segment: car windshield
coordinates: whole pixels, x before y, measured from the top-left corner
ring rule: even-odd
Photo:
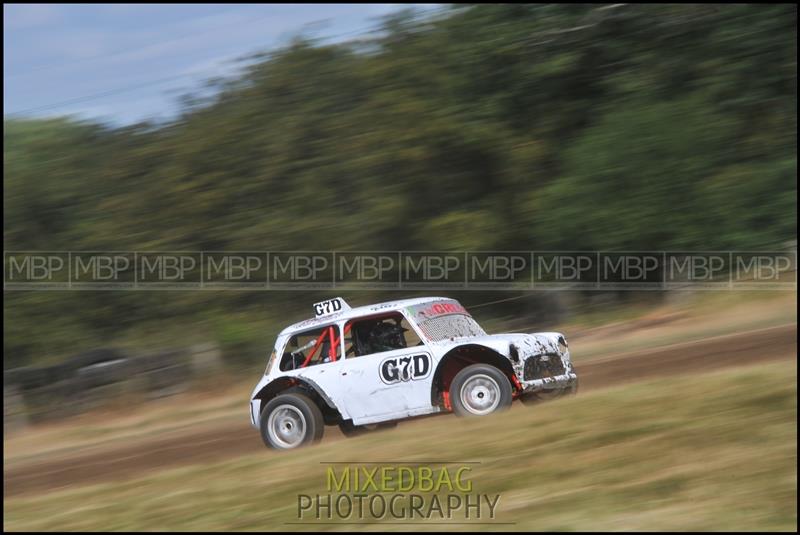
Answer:
[[[459,302],[452,300],[443,300],[410,307],[410,311],[420,329],[429,340],[435,342],[457,337],[474,336],[482,336],[486,334],[480,326],[469,314]]]

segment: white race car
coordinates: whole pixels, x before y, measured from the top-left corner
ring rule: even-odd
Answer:
[[[289,449],[321,440],[325,425],[338,425],[347,436],[372,429],[396,425],[397,420],[440,412],[452,412],[460,416],[483,416],[508,407],[518,398],[525,402],[552,398],[577,391],[577,378],[564,336],[557,332],[488,335],[458,301],[440,296],[396,301],[351,308],[339,297],[313,305],[316,317],[287,327],[278,336],[264,374],[251,394],[250,419],[267,446],[278,449]]]

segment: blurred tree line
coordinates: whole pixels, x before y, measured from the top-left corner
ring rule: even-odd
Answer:
[[[119,128],[66,118],[4,121],[4,250],[363,250],[751,250],[780,248],[796,235],[797,103],[797,13],[795,5],[564,5],[461,5],[433,18],[408,10],[386,17],[374,33],[353,42],[326,45],[304,37],[277,51],[262,54],[235,78],[214,81],[212,96],[186,96],[181,116],[166,124],[140,124]],[[264,351],[276,333],[294,314],[309,315],[313,294],[302,292],[80,292],[4,292],[4,368],[72,353],[77,349],[126,340],[155,343],[199,336],[216,338],[233,352]],[[386,297],[357,294],[360,303]]]

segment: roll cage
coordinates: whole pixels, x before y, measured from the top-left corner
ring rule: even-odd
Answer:
[[[279,365],[280,371],[286,371],[305,368],[314,365],[314,358],[319,354],[327,354],[318,364],[324,362],[334,362],[344,359],[371,354],[379,351],[371,351],[366,339],[366,333],[359,328],[359,324],[381,322],[385,320],[394,321],[398,327],[403,321],[408,325],[415,336],[420,341],[415,345],[425,345],[424,339],[418,325],[399,309],[356,317],[314,328],[304,332],[296,332],[286,337],[278,354],[282,354]],[[306,333],[320,331],[312,341],[290,352],[287,347],[292,340]],[[407,340],[403,337],[403,343],[394,349],[400,349],[408,347]],[[341,331],[342,335],[336,334]]]

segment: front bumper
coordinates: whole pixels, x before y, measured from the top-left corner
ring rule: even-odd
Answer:
[[[571,389],[576,387],[578,379],[574,372],[570,372],[558,376],[535,379],[527,381],[520,381],[524,393],[528,393],[549,390]]]
[[[553,390],[576,389],[578,378],[571,363],[569,352],[568,350],[563,353],[548,353],[529,356],[521,365],[518,374],[523,392],[527,393]]]

